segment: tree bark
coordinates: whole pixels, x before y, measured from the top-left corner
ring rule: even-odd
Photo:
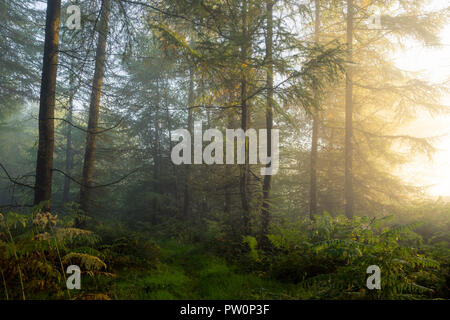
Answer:
[[[91,188],[93,180],[94,166],[96,150],[96,146],[101,93],[103,82],[105,63],[107,38],[110,8],[110,0],[102,0],[100,23],[99,24],[97,45],[96,54],[95,70],[93,79],[89,112],[88,130],[86,138],[86,144],[82,178],[82,184],[80,190],[80,206],[83,211],[87,215],[89,211]]]
[[[314,217],[317,213],[317,172],[318,138],[319,119],[318,114],[319,105],[318,100],[318,93],[314,89],[315,109],[311,111],[313,112],[312,133],[311,153],[310,158],[310,219],[314,219]],[[320,5],[319,0],[315,0],[315,28],[314,32],[315,36],[315,43],[318,44],[319,42],[320,15]]]
[[[61,0],[48,0],[47,4],[45,37],[43,62],[40,97],[39,120],[39,140],[37,158],[34,203],[36,205],[45,201],[44,209],[49,210],[51,197],[52,185],[53,156],[54,146],[54,119],[56,82],[58,58],[59,36],[61,4]]]
[[[353,178],[352,165],[352,146],[353,124],[352,120],[353,110],[353,104],[352,97],[353,99],[352,68],[351,63],[353,56],[352,57],[353,41],[353,15],[354,11],[353,0],[347,0],[347,57],[346,80],[346,94],[345,117],[345,185],[344,189],[345,197],[345,213],[348,218],[353,218],[354,212]]]
[[[273,78],[273,4],[272,0],[268,0],[266,3],[267,11],[267,23],[266,46],[267,74],[267,101],[266,118],[267,138],[266,142],[267,146],[267,154],[270,158],[272,154],[272,144],[271,131],[273,127],[273,101],[274,97]],[[266,246],[267,236],[271,219],[270,205],[271,175],[264,175],[263,189],[262,218],[261,243]],[[270,167],[271,163],[266,166]]]

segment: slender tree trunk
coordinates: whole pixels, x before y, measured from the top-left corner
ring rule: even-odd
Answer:
[[[225,184],[225,193],[224,212],[226,216],[226,219],[227,223],[231,228],[231,234],[234,239],[238,233],[239,228],[236,224],[236,220],[233,213],[232,206],[232,196],[231,183],[233,178],[232,175],[232,167],[229,165],[225,165],[225,180],[224,178]]]
[[[65,163],[65,170],[68,176],[70,176],[73,162],[72,141],[72,132],[73,110],[73,92],[69,99],[69,108],[67,118],[67,125],[66,123],[67,133]],[[64,181],[63,198],[63,202],[69,202],[70,186],[71,181],[70,178],[66,176]]]
[[[243,36],[241,50],[241,58],[244,65],[242,72],[241,79],[241,129],[245,132],[247,131],[249,123],[249,111],[247,97],[247,65],[245,65],[247,62],[249,54],[248,34],[247,7],[247,2],[243,0],[242,17],[242,32]],[[243,228],[244,234],[250,234],[250,212],[248,194],[249,170],[249,155],[248,140],[246,137],[245,142],[245,163],[241,165],[240,184],[240,190],[243,215]]]
[[[230,165],[225,165],[225,200],[224,209],[225,213],[229,219],[231,216],[231,208],[232,198],[230,185],[231,175],[232,174]]]
[[[232,211],[231,208],[232,202],[231,185],[232,176],[231,178],[232,172],[230,164],[226,164],[224,169],[225,173],[225,189],[224,187],[225,197],[224,210],[226,214],[230,221],[232,223],[232,219],[231,215]],[[231,129],[234,128],[234,122],[232,110],[228,110],[230,111],[227,114],[227,128]],[[232,101],[231,92],[230,95],[229,101]],[[226,150],[227,153],[230,150]]]
[[[271,133],[273,126],[273,99],[274,95],[273,80],[273,53],[272,55],[273,47],[273,4],[272,0],[268,0],[266,3],[267,9],[267,23],[266,46],[266,59],[268,64],[267,69],[267,102],[266,117],[267,139],[267,153],[270,158],[272,154],[272,138]],[[267,240],[267,236],[271,219],[270,205],[271,175],[265,175],[263,183],[262,219],[261,242],[263,245]],[[268,168],[271,164],[267,164]]]
[[[80,204],[81,208],[85,213],[87,215],[89,211],[91,187],[93,180],[94,166],[96,150],[96,145],[99,115],[100,111],[100,101],[103,82],[105,63],[107,38],[110,8],[110,0],[102,0],[101,10],[101,14],[98,32],[98,37],[96,55],[95,69],[92,86],[89,114],[88,130],[86,138],[86,144],[84,161],[82,179],[82,184],[80,190]]]
[[[192,165],[187,163],[186,168],[186,177],[184,195],[184,202],[183,213],[185,218],[189,218],[191,211],[191,195],[192,173]],[[194,93],[194,76],[192,68],[190,71],[189,81],[188,104],[188,129],[190,133],[191,137],[193,137],[194,128],[193,127],[193,115]],[[191,140],[191,150],[193,150],[193,145],[192,147],[193,142]],[[192,164],[192,157],[191,162]]]
[[[64,181],[63,196],[63,202],[68,202],[70,197],[70,191],[71,181],[69,177],[71,175],[71,171],[73,164],[72,138],[73,109],[73,100],[76,92],[78,88],[74,88],[74,75],[72,71],[69,77],[69,86],[70,94],[69,98],[67,118],[66,129],[66,144],[65,167],[65,171],[68,176],[66,176]],[[74,68],[75,60],[71,60],[71,71]]]
[[[44,209],[50,210],[50,205],[52,185],[53,156],[54,146],[54,120],[55,98],[58,57],[61,0],[48,0],[47,4],[45,37],[43,62],[40,97],[39,120],[39,140],[37,156],[36,174],[34,204],[36,205],[47,200]]]
[[[167,94],[168,83],[165,81],[164,95],[164,99],[166,110],[166,117],[167,127],[169,139],[169,147],[167,157],[170,160],[171,158],[171,151],[173,147],[172,136],[172,124],[170,111],[169,106],[169,102]],[[179,208],[179,202],[178,181],[177,166],[171,161],[172,172],[174,179],[174,191],[176,207]]]
[[[214,172],[211,168],[211,166],[207,166],[205,169],[206,177],[204,185],[208,188],[209,192],[203,193],[202,208],[202,214],[201,218],[205,217],[210,211],[210,200],[211,198],[210,194],[216,194],[217,190],[216,189],[216,180],[214,177]],[[202,99],[200,100],[205,101],[204,97],[206,96],[207,91],[205,88],[205,83],[204,78],[205,77],[201,76],[199,90],[197,94]],[[211,108],[208,105],[206,108],[206,114],[207,126],[205,130],[212,128]]]
[[[154,156],[154,177],[155,181],[156,191],[160,190],[160,180],[161,158],[161,147],[160,136],[161,138],[160,129],[160,118],[159,114],[160,102],[160,90],[159,79],[156,79],[156,101],[155,105],[156,105],[154,118],[154,122],[155,136],[153,158]]]
[[[346,95],[345,118],[345,192],[345,210],[347,218],[353,218],[354,212],[353,178],[352,165],[352,140],[353,130],[352,128],[353,124],[352,120],[353,110],[353,104],[352,97],[353,93],[352,70],[351,62],[352,64],[353,34],[353,10],[354,12],[353,0],[347,0],[347,59],[346,82]]]
[[[318,135],[319,121],[318,112],[319,106],[317,93],[315,90],[314,94],[315,104],[316,102],[315,108],[313,111],[312,135],[311,152],[310,159],[310,219],[314,219],[314,217],[317,213],[317,165],[318,143]],[[315,0],[315,41],[317,45],[319,41],[320,15],[320,5],[319,0]]]

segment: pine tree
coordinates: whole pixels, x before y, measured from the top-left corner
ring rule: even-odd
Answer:
[[[56,88],[56,79],[58,64],[59,31],[60,25],[61,0],[48,0],[47,5],[47,10],[45,34],[45,43],[44,50],[40,99],[39,116],[39,143],[37,156],[36,175],[34,204],[39,204],[46,201],[45,208],[49,210],[52,190],[53,159],[54,143],[54,119]]]

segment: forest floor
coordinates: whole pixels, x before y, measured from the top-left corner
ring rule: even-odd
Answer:
[[[167,241],[160,244],[163,253],[161,264],[153,270],[143,271],[129,269],[121,271],[109,286],[108,295],[113,299],[286,299],[295,298],[289,295],[297,292],[296,286],[292,284],[286,284],[275,281],[262,279],[252,274],[245,274],[238,272],[236,267],[230,265],[222,258],[204,252],[199,248],[192,245],[178,243],[174,241]]]
[[[192,234],[180,232],[178,228],[173,229],[161,228],[164,232],[157,233],[144,223],[132,231],[125,224],[110,220],[100,220],[91,226],[93,231],[75,228],[70,216],[59,218],[59,228],[38,227],[42,222],[57,221],[50,213],[28,214],[7,213],[4,217],[0,234],[0,273],[3,287],[0,291],[0,299],[64,299],[116,299],[163,300],[180,299],[193,300],[324,299],[449,299],[450,260],[448,224],[445,212],[421,224],[392,222],[390,216],[370,220],[366,217],[356,217],[351,221],[338,217],[334,218],[325,214],[313,222],[301,221],[271,236],[273,249],[265,251],[258,249],[257,240],[250,236],[244,237],[241,243],[221,236],[201,239],[191,238]],[[81,290],[74,292],[67,291],[64,265],[76,265],[82,268]],[[367,268],[373,264],[383,269],[383,288],[376,291],[367,289]]]

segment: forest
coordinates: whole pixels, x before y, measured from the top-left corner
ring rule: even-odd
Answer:
[[[450,2],[439,0],[0,0],[0,300],[445,300],[450,299],[450,135],[450,14]]]

